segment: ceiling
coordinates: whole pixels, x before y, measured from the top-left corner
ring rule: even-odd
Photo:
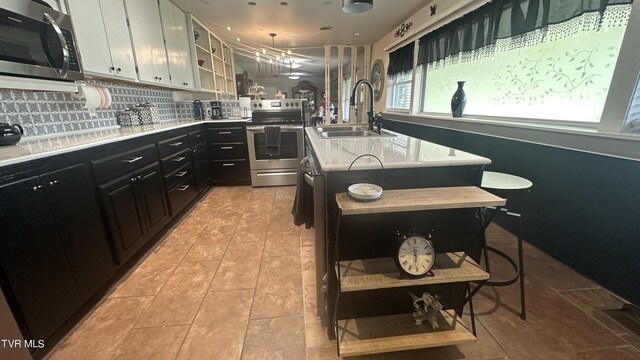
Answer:
[[[311,48],[329,45],[373,44],[401,24],[401,22],[423,7],[429,1],[425,0],[375,0],[373,10],[360,14],[349,14],[341,11],[342,0],[286,0],[287,5],[283,7],[281,0],[254,0],[256,6],[250,6],[247,0],[171,0],[179,7],[186,12],[192,13],[232,47],[237,49],[236,53],[254,54],[256,49],[267,48],[290,49],[296,54],[303,53],[302,48]],[[323,68],[323,49],[313,50],[318,56],[315,61]],[[320,27],[332,27],[323,32]],[[276,33],[275,38],[270,37],[269,33]],[[317,69],[309,69],[309,72],[317,72]]]

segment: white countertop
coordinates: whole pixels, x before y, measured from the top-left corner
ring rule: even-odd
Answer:
[[[369,137],[322,139],[313,128],[307,127],[306,131],[312,147],[323,171],[342,171],[347,170],[354,159],[358,156],[364,154],[373,154],[381,160],[385,169],[398,168],[453,166],[490,164],[491,160],[487,158],[415,138],[383,129],[383,131],[397,136],[389,137]],[[371,157],[363,157],[354,164],[352,169],[379,169],[380,165],[377,160]]]
[[[203,123],[211,124],[218,123],[239,123],[246,122],[250,119],[234,120],[227,119],[213,120],[198,120],[187,119],[183,120],[166,121],[149,125],[102,128],[64,133],[60,133],[43,136],[25,137],[16,145],[4,146],[0,147],[0,167],[60,154],[129,139],[141,136]]]

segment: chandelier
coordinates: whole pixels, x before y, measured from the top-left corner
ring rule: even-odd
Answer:
[[[300,78],[299,74],[293,72],[294,67],[297,67],[294,60],[291,56],[291,50],[281,51],[275,48],[275,41],[276,33],[270,33],[269,35],[272,39],[272,51],[268,52],[264,49],[255,52],[256,57],[257,75],[260,76],[287,77],[294,80]]]

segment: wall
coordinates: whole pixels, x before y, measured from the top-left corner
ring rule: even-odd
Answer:
[[[523,212],[525,240],[610,290],[636,304],[640,304],[640,289],[637,285],[637,276],[640,272],[640,263],[636,262],[637,254],[640,254],[638,207],[640,196],[640,161],[624,159],[485,135],[391,120],[385,122],[384,127],[402,133],[490,158],[492,163],[486,170],[510,173],[527,178],[534,183],[533,191],[528,195],[528,202],[510,201],[508,205],[510,209]]]

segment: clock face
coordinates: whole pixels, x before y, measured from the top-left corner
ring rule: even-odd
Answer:
[[[375,62],[372,68],[371,82],[373,86],[374,90],[374,97],[376,101],[380,100],[382,94],[382,90],[384,85],[384,72],[382,60],[378,59]]]
[[[435,261],[435,250],[431,241],[422,236],[417,235],[413,235],[408,237],[401,242],[397,252],[397,262],[401,270],[405,272],[408,275],[417,277],[426,275],[431,269]]]

